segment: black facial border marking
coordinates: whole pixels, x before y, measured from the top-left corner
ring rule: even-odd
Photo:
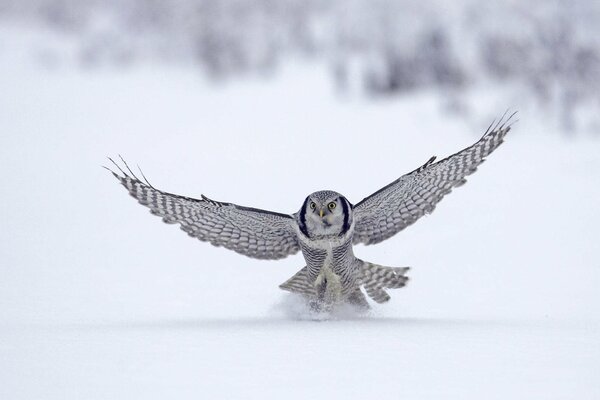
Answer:
[[[299,227],[301,232],[307,237],[309,237],[309,236],[306,225],[306,214],[308,206],[310,196],[308,196],[305,200],[300,211],[299,216]]]
[[[342,210],[344,217],[343,223],[342,230],[339,235],[342,236],[348,231],[350,227],[349,216],[349,204],[347,200],[343,197],[339,197],[338,199],[340,202],[342,206]]]

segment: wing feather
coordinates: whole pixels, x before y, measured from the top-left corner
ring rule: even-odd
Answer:
[[[279,213],[212,200],[203,195],[198,199],[172,194],[156,189],[144,177],[145,183],[138,179],[125,163],[129,174],[111,160],[122,174],[109,170],[139,203],[149,208],[151,213],[160,217],[164,222],[172,224],[179,223],[181,229],[190,236],[217,246],[221,246],[252,258],[263,259],[281,259],[298,252],[300,248],[298,244],[294,227],[295,221],[291,215]]]
[[[476,171],[477,167],[484,162],[486,157],[500,145],[511,128],[511,119],[514,113],[505,122],[502,117],[496,124],[492,123],[480,140],[471,146],[443,160],[435,162],[435,157],[430,158],[426,163],[417,169],[403,176],[356,204],[354,208],[355,229],[354,236],[354,243],[375,244],[389,238],[413,223],[422,216],[432,212],[439,201],[454,188],[463,185],[466,181],[465,177]]]

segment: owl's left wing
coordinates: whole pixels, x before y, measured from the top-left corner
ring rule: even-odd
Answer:
[[[146,179],[144,183],[136,177],[127,166],[129,175],[113,162],[123,175],[121,175],[109,170],[139,203],[149,208],[152,214],[162,217],[163,221],[171,224],[176,223],[180,224],[180,228],[190,236],[217,246],[221,246],[252,258],[263,259],[281,259],[298,252],[299,248],[294,227],[296,223],[291,215],[278,213],[211,200],[204,196],[200,200],[169,193],[154,188]]]
[[[510,128],[512,115],[504,122],[500,121],[492,128],[492,124],[480,140],[471,146],[443,160],[436,162],[434,157],[427,161],[424,165],[412,172],[403,176],[356,204],[353,209],[355,222],[354,243],[375,244],[389,238],[413,223],[422,216],[432,212],[439,201],[454,188],[460,186],[466,182],[465,177],[473,173],[489,154],[495,150],[503,141]]]

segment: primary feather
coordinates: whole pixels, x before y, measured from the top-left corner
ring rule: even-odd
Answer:
[[[222,246],[252,258],[263,259],[280,259],[296,253],[300,250],[294,227],[295,221],[291,215],[282,214],[211,200],[204,196],[200,199],[196,199],[172,194],[156,189],[149,184],[141,181],[130,172],[131,176],[121,170],[122,176],[111,171],[114,175],[128,191],[141,204],[149,208],[152,214],[160,216],[165,223],[178,223],[183,231],[200,240],[209,242],[216,246]]]
[[[354,243],[376,244],[394,235],[413,223],[425,214],[431,213],[446,194],[450,193],[453,188],[460,186],[466,182],[466,176],[472,174],[488,155],[500,145],[511,128],[510,123],[511,115],[506,122],[497,124],[494,128],[490,127],[479,141],[457,153],[435,163],[435,157],[430,158],[424,165],[410,173],[403,176],[356,204],[354,208],[355,227],[354,234]]]

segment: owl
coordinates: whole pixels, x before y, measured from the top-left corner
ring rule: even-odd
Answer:
[[[376,303],[385,303],[391,298],[385,290],[400,288],[406,285],[408,267],[390,267],[362,260],[354,255],[353,246],[360,243],[367,245],[377,244],[393,236],[433,210],[445,195],[466,182],[465,178],[474,172],[487,156],[501,144],[510,130],[513,113],[508,119],[501,118],[497,123],[492,123],[476,143],[440,161],[433,157],[420,167],[396,180],[355,204],[338,192],[327,190],[315,192],[305,198],[298,212],[291,214],[268,211],[210,199],[203,195],[198,199],[169,193],[155,188],[140,171],[142,179],[137,177],[121,157],[124,168],[109,158],[120,173],[108,169],[137,201],[168,224],[176,224],[191,237],[232,250],[246,256],[259,259],[280,259],[301,252],[306,264],[287,281],[281,284],[280,288],[303,296],[311,309],[318,311],[328,311],[339,305],[347,304],[367,310],[370,306],[365,294]]]

